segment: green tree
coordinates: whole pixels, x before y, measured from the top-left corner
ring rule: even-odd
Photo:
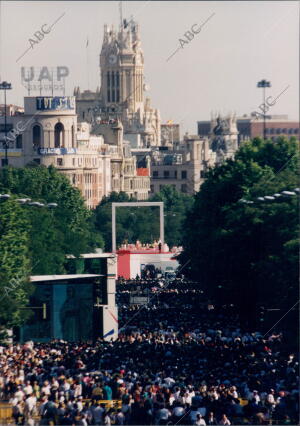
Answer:
[[[248,317],[256,315],[257,309],[260,305],[278,305],[288,307],[297,296],[297,267],[298,205],[296,200],[283,198],[267,203],[258,203],[257,197],[295,188],[299,182],[297,141],[279,138],[276,143],[257,138],[242,146],[236,155],[235,160],[229,160],[222,165],[209,171],[207,178],[196,197],[194,206],[186,221],[186,229],[185,250],[181,258],[182,264],[190,259],[190,269],[185,270],[206,288],[208,293],[219,301],[238,304],[242,314]],[[253,204],[246,204],[238,201],[242,199],[255,200]]]
[[[112,202],[122,202],[137,201],[134,199],[130,199],[128,195],[124,192],[116,193],[118,192],[113,192],[108,196],[103,198],[94,211],[94,220],[95,226],[99,233],[103,236],[105,243],[105,248],[108,252],[112,250]],[[125,240],[132,242],[134,237],[132,234],[133,222],[133,216],[129,213],[133,213],[132,209],[117,209],[116,219],[117,235],[117,245],[119,245]]]
[[[169,246],[183,245],[183,229],[185,222],[186,217],[193,205],[194,199],[192,196],[178,192],[177,190],[170,185],[165,185],[162,190],[153,196],[150,200],[153,201],[164,201],[165,219],[165,239]]]
[[[52,167],[47,168],[42,166],[38,167],[14,168],[10,167],[0,169],[0,192],[9,192],[20,197],[28,197],[46,203],[57,203],[58,207],[52,210],[27,206],[23,207],[31,224],[29,234],[29,250],[31,255],[34,274],[51,274],[64,272],[63,264],[66,254],[78,255],[85,252],[93,251],[95,247],[103,247],[103,240],[100,234],[95,230],[92,213],[86,207],[79,190],[72,186],[67,178]]]
[[[137,239],[144,243],[151,243],[155,240],[159,239],[159,207],[133,207],[131,208],[121,208],[117,209],[116,217],[117,235],[117,246],[126,241],[130,243],[135,243]],[[149,201],[164,201],[165,227],[165,240],[171,246],[182,244],[182,228],[187,212],[191,207],[193,203],[193,197],[178,192],[171,186],[165,186],[162,190],[149,199]],[[113,193],[108,197],[104,198],[95,210],[95,223],[97,228],[104,238],[106,250],[111,250],[111,239],[112,215],[111,202],[122,202],[137,201],[128,197],[126,193]]]
[[[28,245],[29,245],[29,239],[28,232],[30,224],[26,216],[26,212],[13,200],[0,201],[0,295],[0,334],[2,338],[5,334],[5,331],[9,328],[20,325],[30,316],[30,311],[25,309],[32,287],[29,282],[30,266],[30,261]]]

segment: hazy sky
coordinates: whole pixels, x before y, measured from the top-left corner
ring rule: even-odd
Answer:
[[[269,112],[275,114],[288,114],[291,119],[299,120],[299,3],[295,1],[243,1],[239,2],[213,1],[150,1],[123,1],[123,18],[133,16],[140,23],[142,44],[145,58],[145,76],[150,88],[148,93],[152,100],[152,105],[160,109],[162,120],[173,120],[181,124],[181,132],[196,133],[196,121],[210,118],[211,111],[234,112],[241,115],[258,109],[262,99],[262,90],[256,88],[256,83],[263,78],[271,81],[272,86],[267,93],[275,97],[289,85],[287,90]],[[102,41],[104,23],[119,25],[119,1],[1,1],[0,79],[12,82],[13,90],[8,93],[8,102],[23,105],[23,98],[27,93],[21,82],[21,67],[40,66],[56,67],[61,64],[69,68],[70,74],[66,81],[66,94],[72,95],[74,86],[94,90],[100,84],[99,57]],[[25,54],[21,60],[15,61],[30,47],[29,38],[45,24],[52,25],[64,12],[65,14],[53,27],[49,34]],[[179,39],[195,24],[202,25],[211,16],[196,36],[168,61],[168,57],[180,46]],[[0,102],[3,103],[3,93],[1,93]],[[85,47],[89,38],[89,47]]]

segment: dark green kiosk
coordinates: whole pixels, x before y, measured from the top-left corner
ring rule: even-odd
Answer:
[[[67,256],[66,268],[67,274],[63,275],[52,275],[32,276],[31,281],[35,286],[35,290],[30,299],[30,304],[33,314],[28,322],[20,328],[19,340],[23,342],[29,340],[43,342],[55,339],[60,339],[66,341],[93,341],[100,337],[106,340],[116,339],[118,335],[118,315],[115,303],[115,286],[117,263],[115,255],[108,253],[101,254],[95,253],[82,255],[78,258]]]

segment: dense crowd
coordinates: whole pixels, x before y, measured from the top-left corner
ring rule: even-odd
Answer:
[[[193,284],[183,280],[161,285],[162,281],[152,282],[131,282],[118,285],[118,292],[121,299],[128,290],[149,291],[150,297],[147,306],[133,306],[123,301],[119,309],[120,333],[116,342],[80,342],[74,343],[59,341],[37,344],[30,342],[25,345],[2,347],[0,351],[0,386],[1,398],[12,403],[16,423],[34,425],[38,415],[40,424],[81,425],[120,424],[130,425],[165,424],[214,425],[247,424],[298,424],[299,403],[297,354],[291,352],[279,330],[270,332],[265,336],[257,331],[243,329],[234,306],[217,307],[205,302],[205,294]],[[116,399],[122,401],[119,408],[109,408],[100,401]]]

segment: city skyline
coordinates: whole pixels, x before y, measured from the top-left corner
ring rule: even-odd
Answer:
[[[290,119],[298,120],[298,49],[298,10],[297,3],[261,2],[156,2],[147,1],[142,2],[122,2],[123,18],[130,19],[131,15],[138,21],[141,31],[141,41],[145,57],[145,69],[146,83],[151,86],[148,94],[152,99],[152,104],[161,111],[162,123],[170,120],[181,125],[181,135],[186,131],[196,135],[196,121],[210,118],[211,111],[219,111],[223,114],[233,111],[239,116],[256,111],[262,102],[262,92],[255,87],[260,78],[267,78],[273,86],[266,93],[275,98],[286,86],[290,88],[272,109],[272,114],[288,114]],[[66,80],[66,95],[72,95],[75,86],[80,86],[81,90],[95,90],[100,85],[99,58],[103,37],[104,24],[119,26],[119,2],[42,2],[37,9],[36,2],[9,2],[1,1],[1,61],[0,78],[12,83],[13,88],[8,97],[8,102],[23,106],[23,98],[28,93],[21,83],[21,67],[67,66],[70,73]],[[51,33],[47,34],[39,43],[30,48],[29,39],[45,24],[52,27]],[[18,59],[28,48],[27,53],[18,61]],[[10,22],[15,22],[13,33]],[[251,25],[245,26],[245,18]],[[193,36],[189,35],[194,27]],[[3,93],[0,102],[3,103]]]

